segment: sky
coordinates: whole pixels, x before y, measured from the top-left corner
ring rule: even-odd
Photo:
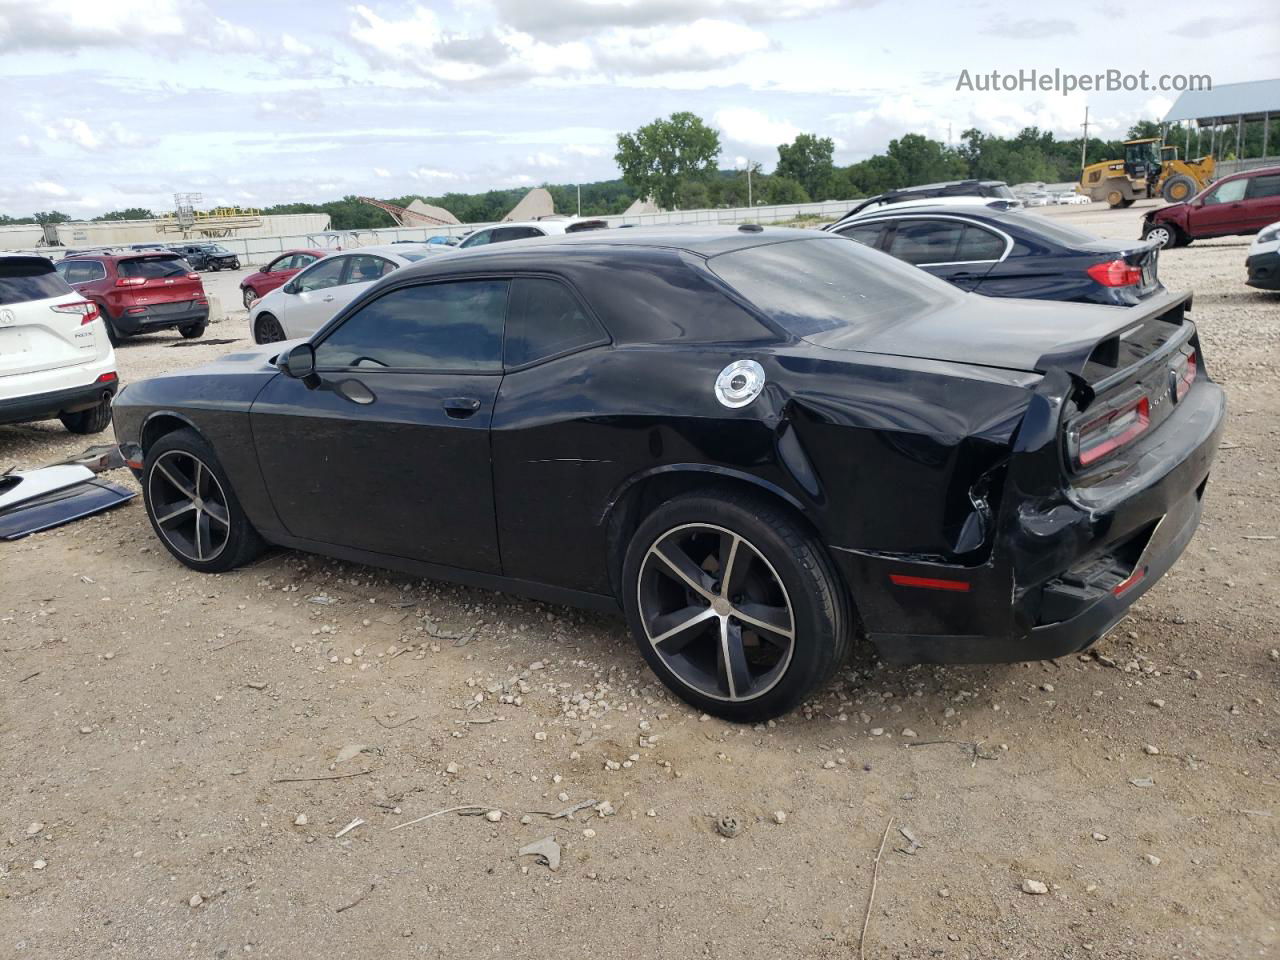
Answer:
[[[956,90],[960,76],[1029,69],[1089,74],[1107,70],[1208,74],[1215,85],[1280,76],[1280,16],[1273,3],[1247,0],[1215,5],[1170,0],[1117,23],[1115,4],[1088,1],[1051,7],[994,0],[458,0],[443,2],[228,0],[0,0],[0,213],[18,216],[55,208],[79,218],[134,205],[171,211],[175,192],[200,192],[203,207],[325,201],[351,193],[386,197],[613,179],[616,135],[678,110],[692,110],[721,132],[723,168],[755,161],[772,170],[778,145],[805,131],[833,138],[841,165],[863,159],[909,131],[955,141],[968,126],[1008,136],[1029,125],[1076,137],[1087,104],[1096,136],[1120,136],[1136,119],[1162,117],[1177,94],[1150,90],[1106,93]]]

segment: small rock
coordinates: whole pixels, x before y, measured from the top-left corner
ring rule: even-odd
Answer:
[[[877,737],[884,735],[884,729],[879,727],[870,729],[870,734]]]
[[[297,815],[294,821],[294,826],[304,826],[308,824],[308,817],[304,812]]]
[[[834,760],[828,760],[823,763],[822,768],[828,770],[833,769],[837,766]]]
[[[263,690],[267,688],[267,683],[262,681],[250,681],[245,684],[250,688],[256,690]]]
[[[1269,649],[1268,657],[1274,662],[1280,661],[1280,649],[1276,648]]]
[[[587,828],[582,831],[583,838],[590,839],[596,837],[596,830],[589,828]]]
[[[1188,678],[1194,680],[1201,680],[1203,676],[1202,672],[1197,669],[1193,669],[1188,672]]]
[[[1055,691],[1054,684],[1046,682],[1040,685],[1040,690],[1044,692],[1051,693]]]
[[[785,823],[787,818],[787,813],[782,810],[773,811],[772,818],[775,824],[781,825]]]
[[[1154,780],[1149,777],[1143,777],[1141,778],[1132,778],[1129,782],[1132,786],[1140,788],[1149,788],[1154,787]]]
[[[32,822],[28,827],[26,832],[28,836],[33,836],[43,831],[45,824],[41,822]]]
[[[1144,746],[1144,752],[1148,755],[1158,755],[1160,752],[1159,748],[1154,745],[1149,744]]]
[[[43,870],[47,866],[47,862],[43,859],[38,859],[33,862],[32,867],[36,870]]]
[[[544,731],[538,731],[534,733],[534,740],[541,742],[547,740],[547,733]]]
[[[82,734],[88,734],[92,733],[92,727],[87,725],[79,727],[79,732]]]
[[[901,732],[901,736],[908,738],[914,738],[919,735],[913,729],[909,728],[904,728]]]
[[[738,836],[742,831],[742,826],[740,821],[736,817],[729,815],[725,815],[718,818],[716,825],[716,829],[719,834],[727,838],[733,838]]]
[[[657,812],[655,808],[649,808],[646,812],[646,816],[651,817],[657,817]]]
[[[1108,836],[1105,834],[1096,831],[1091,834],[1093,840],[1100,842],[1104,842],[1108,840]]]
[[[188,903],[191,908],[198,908],[203,904],[204,900],[202,896],[198,893],[191,895]]]
[[[950,898],[950,892],[948,888],[942,888],[938,890],[938,896],[942,898]]]
[[[1044,883],[1040,881],[1032,879],[1024,879],[1021,886],[1022,892],[1031,895],[1046,895],[1049,891],[1048,886]]]
[[[1143,855],[1143,859],[1149,864],[1153,866],[1158,866],[1161,862],[1161,858],[1152,854],[1148,853]]]
[[[1150,701],[1150,705],[1151,705],[1159,709],[1165,707],[1165,700],[1157,698]]]
[[[616,811],[614,807],[610,801],[606,800],[595,805],[593,808],[598,815],[602,818],[614,815]]]
[[[497,809],[486,812],[485,819],[490,822],[495,823],[500,822],[502,818],[502,811]]]
[[[459,767],[457,763],[451,762],[446,766],[445,770],[446,774],[455,775],[459,772]]]

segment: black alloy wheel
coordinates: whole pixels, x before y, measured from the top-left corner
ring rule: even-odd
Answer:
[[[256,343],[263,344],[285,341],[286,336],[280,323],[272,314],[262,313],[256,320],[254,328],[254,338]]]
[[[673,693],[699,709],[739,722],[756,722],[792,710],[830,678],[848,650],[853,631],[853,616],[845,589],[825,549],[784,505],[747,492],[718,488],[709,492],[684,494],[663,502],[639,525],[628,546],[622,572],[622,600],[633,637],[642,656]]]

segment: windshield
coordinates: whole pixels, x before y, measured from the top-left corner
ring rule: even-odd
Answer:
[[[1030,213],[1011,211],[1005,214],[1006,222],[1021,226],[1030,232],[1039,234],[1062,244],[1071,246],[1098,241],[1100,238],[1096,235],[1064,225],[1046,216]]]
[[[209,253],[222,254],[226,254],[230,252],[222,245],[215,243],[202,244],[202,249]]]
[[[947,283],[890,256],[844,238],[820,240],[816,238],[753,246],[710,258],[707,263],[714,273],[786,330],[796,336],[824,342],[823,333],[837,339],[894,324],[902,320],[955,303],[964,296]]]

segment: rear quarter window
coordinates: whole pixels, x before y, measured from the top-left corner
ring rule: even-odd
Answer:
[[[22,303],[53,298],[72,293],[70,286],[57,272],[52,262],[44,258],[32,257],[0,258],[0,305]]]
[[[190,272],[190,268],[180,256],[154,257],[121,260],[118,264],[117,269],[120,276],[135,278],[140,277],[150,279],[180,277]]]
[[[834,238],[823,240],[794,240],[748,247],[712,257],[707,262],[712,271],[762,312],[794,336],[807,337],[827,331],[877,329],[957,301],[964,296],[947,283],[909,265],[861,245]]]

